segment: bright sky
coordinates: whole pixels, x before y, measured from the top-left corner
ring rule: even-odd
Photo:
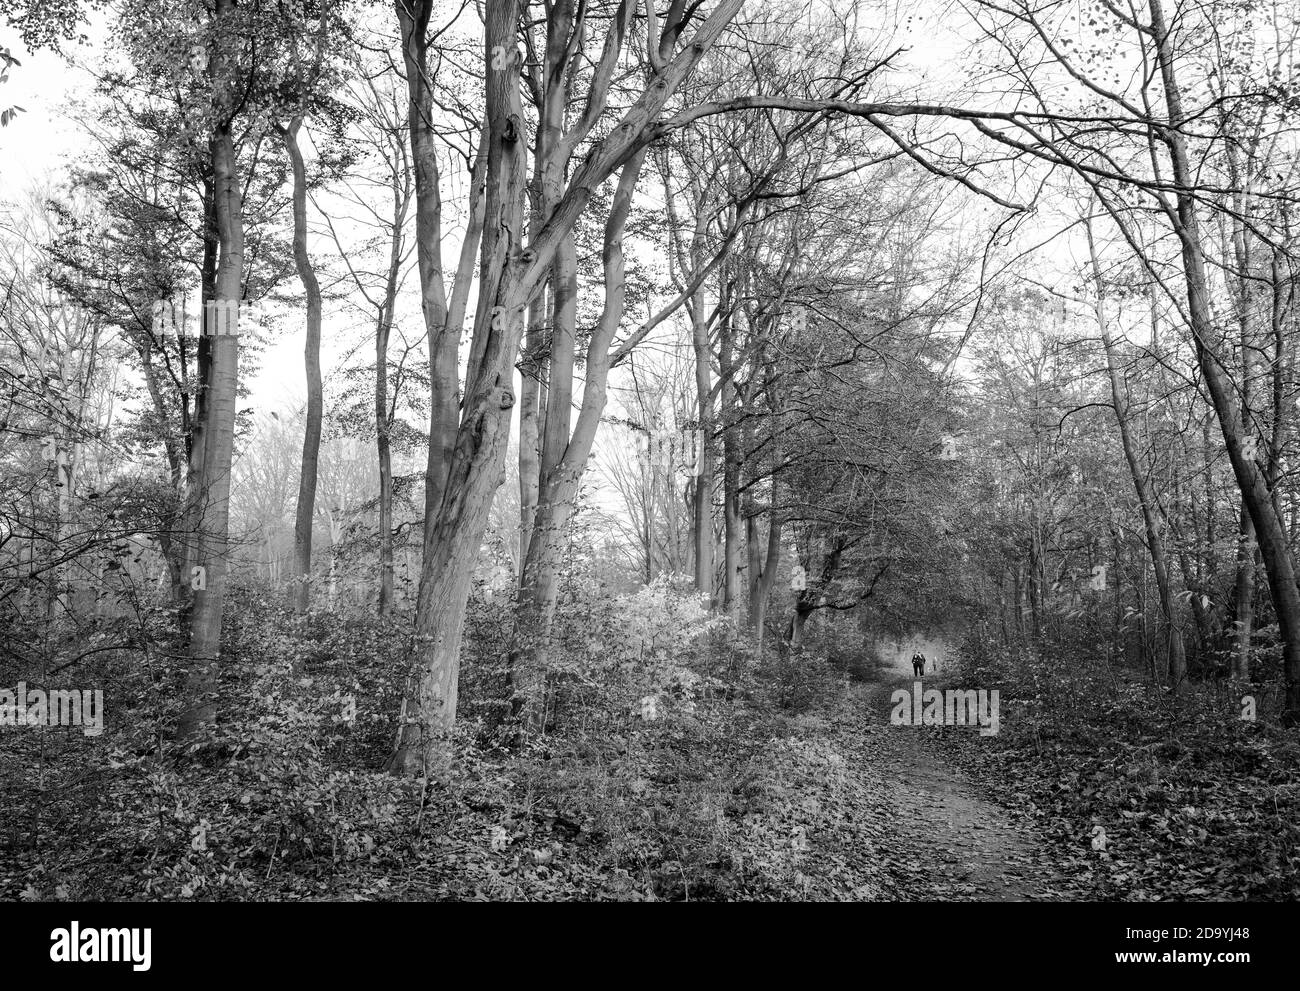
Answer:
[[[27,109],[0,133],[0,197],[12,196],[35,182],[58,176],[74,158],[82,146],[70,102],[90,91],[89,73],[50,53],[32,54],[22,51],[15,38],[0,31],[0,46],[8,45],[23,61],[0,91],[0,105],[20,104]],[[920,14],[911,18],[902,7],[886,7],[884,16],[859,24],[859,32],[880,42],[881,24],[893,32],[889,47],[908,46],[906,61],[915,71],[903,81],[920,87],[961,78],[964,51],[970,37],[969,20],[960,7],[942,0],[920,4]],[[297,405],[303,400],[303,321],[285,317],[269,340],[259,372],[247,383],[252,393],[251,404],[261,410]],[[342,318],[327,308],[322,355],[327,377],[346,348],[356,343],[365,332],[352,318]],[[407,286],[408,322],[418,324],[418,308],[411,280]],[[96,61],[94,47],[72,51],[74,61]],[[320,248],[333,247],[322,239]]]

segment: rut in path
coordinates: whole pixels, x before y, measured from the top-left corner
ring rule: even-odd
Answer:
[[[983,795],[980,785],[941,757],[930,740],[930,734],[941,732],[976,732],[968,728],[891,726],[889,717],[891,692],[900,687],[912,689],[913,679],[900,677],[864,686],[861,697],[866,722],[862,758],[872,765],[885,787],[885,801],[897,826],[878,843],[895,885],[894,896],[904,900],[956,900],[991,901],[1058,900],[1069,896],[1059,889],[1060,868],[1054,864],[1051,850],[1027,821],[1018,821],[1012,812]]]

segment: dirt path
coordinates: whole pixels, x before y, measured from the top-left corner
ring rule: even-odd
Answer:
[[[967,728],[892,726],[889,718],[891,693],[898,687],[911,687],[912,678],[901,676],[859,687],[854,707],[861,715],[862,745],[854,748],[859,767],[879,781],[881,797],[895,826],[877,839],[877,848],[887,862],[893,896],[901,900],[990,901],[1057,900],[1067,897],[1056,882],[1061,873],[1048,846],[1036,836],[1031,825],[982,793],[981,786],[942,758],[931,741],[931,733],[976,731]]]

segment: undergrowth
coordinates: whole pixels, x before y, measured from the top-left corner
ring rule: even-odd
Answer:
[[[817,812],[803,803],[814,792],[830,803],[846,782],[842,759],[822,739],[822,711],[862,654],[833,639],[795,654],[783,649],[758,657],[727,623],[710,618],[683,586],[665,579],[631,596],[610,599],[578,587],[565,597],[557,627],[570,632],[556,646],[545,730],[515,747],[505,746],[507,606],[475,603],[467,630],[460,724],[445,770],[426,779],[400,779],[384,773],[410,648],[409,621],[345,618],[325,610],[298,618],[265,589],[251,583],[235,590],[223,654],[218,723],[182,747],[173,736],[186,660],[167,609],[141,612],[135,647],[100,653],[60,677],[105,688],[106,730],[96,737],[71,729],[25,728],[0,732],[0,897],[31,900],[94,899],[772,899],[817,895],[817,882],[801,871]]]
[[[970,636],[961,647],[958,679],[966,686],[1000,690],[1001,730],[995,737],[942,734],[950,756],[977,771],[1005,804],[1030,811],[1048,834],[1073,853],[1075,879],[1086,897],[1105,900],[1227,899],[1292,900],[1300,896],[1300,744],[1294,730],[1283,729],[1275,719],[1276,701],[1261,684],[1215,681],[1193,684],[1177,696],[1109,663],[1098,651],[1006,650],[991,640]]]

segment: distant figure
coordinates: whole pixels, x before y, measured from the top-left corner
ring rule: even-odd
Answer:
[[[915,677],[923,676],[926,659],[922,653],[918,652],[913,655],[912,661]]]

